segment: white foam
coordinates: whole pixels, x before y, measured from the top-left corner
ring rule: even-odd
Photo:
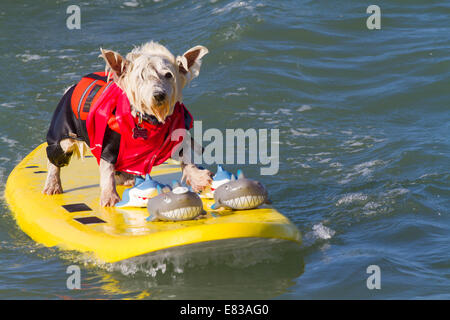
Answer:
[[[364,143],[357,141],[353,142],[352,142],[348,145],[353,146],[363,146],[364,144]]]
[[[249,5],[249,3],[245,1],[235,1],[228,4],[221,8],[216,8],[211,12],[214,14],[218,14],[227,13],[237,8],[243,8],[249,10],[253,10],[254,8],[253,6]]]
[[[246,92],[228,92],[230,93],[225,93],[224,95],[225,97],[232,96],[248,96],[248,93]]]
[[[310,133],[300,132],[301,128],[300,128],[296,130],[291,128],[290,131],[293,136],[297,136],[310,137],[315,137],[319,135],[320,134],[314,133]]]
[[[4,103],[0,104],[1,107],[11,108],[15,108],[16,106],[17,105],[13,102],[11,103]]]
[[[376,143],[385,141],[387,139],[379,139],[374,137],[368,136],[367,136],[362,137],[366,140],[369,140]]]
[[[331,161],[333,159],[331,158],[325,158],[327,159],[323,159],[318,162],[320,163],[327,163]]]
[[[342,167],[343,165],[341,163],[337,162],[332,162],[334,163],[330,163],[329,166],[332,167],[336,168],[337,167]]]
[[[75,56],[65,55],[60,55],[56,56],[57,58],[62,59],[71,59],[75,58]]]
[[[278,114],[280,113],[286,115],[291,116],[292,114],[291,110],[286,108],[280,108],[273,114]]]
[[[139,2],[135,1],[127,1],[123,3],[124,6],[131,7],[135,7],[139,6]],[[157,2],[156,0],[155,2]]]
[[[362,193],[351,193],[344,196],[337,201],[336,206],[347,205],[355,202],[359,202],[364,201],[368,199],[368,196]]]
[[[349,182],[354,178],[358,176],[360,176],[367,177],[371,175],[374,170],[374,167],[377,166],[384,164],[384,161],[380,160],[374,160],[366,162],[353,166],[352,172],[348,173],[345,177],[345,178],[339,181],[340,184],[344,184]]]
[[[4,136],[2,136],[1,135],[0,140],[8,145],[8,147],[13,147],[19,142],[17,141]]]
[[[241,25],[238,23],[236,23],[236,24],[229,28],[228,29],[224,34],[225,41],[226,40],[237,40],[239,34],[242,29]]]
[[[285,250],[291,248],[286,242],[274,239],[263,239],[250,238],[246,239],[223,240],[218,242],[208,243],[202,243],[185,247],[177,247],[148,254],[124,260],[114,263],[106,263],[99,261],[87,254],[78,255],[68,254],[67,259],[74,260],[85,265],[94,265],[110,272],[117,271],[127,276],[132,276],[137,273],[141,273],[154,278],[162,274],[167,274],[173,277],[193,269],[198,269],[206,265],[225,265],[234,268],[246,268],[262,262],[278,261],[280,258],[280,250]]]
[[[321,153],[311,154],[317,156],[329,155],[332,153],[328,152],[319,152]]]
[[[356,172],[361,174],[366,175],[367,170],[373,170],[370,168],[384,164],[385,163],[381,160],[373,160],[371,161],[365,162],[358,165],[355,165],[354,168]]]
[[[392,196],[394,197],[399,196],[404,194],[409,193],[409,190],[405,188],[396,188],[387,192],[386,196]]]
[[[21,58],[23,62],[27,62],[32,61],[44,59],[47,58],[36,54],[17,54],[16,56],[17,58]]]
[[[297,109],[298,112],[302,112],[307,111],[312,109],[312,107],[308,105],[302,105],[301,107]]]
[[[378,208],[382,207],[382,204],[375,202],[371,201],[367,203],[366,203],[364,207],[363,208],[363,213],[366,215],[368,215],[376,213]]]
[[[314,236],[321,239],[330,239],[334,236],[335,232],[335,231],[325,226],[321,223],[320,223],[318,224],[317,224],[312,227]]]

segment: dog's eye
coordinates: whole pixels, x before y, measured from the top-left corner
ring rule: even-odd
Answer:
[[[165,75],[166,80],[167,79],[171,79],[173,76],[171,72],[167,72]]]

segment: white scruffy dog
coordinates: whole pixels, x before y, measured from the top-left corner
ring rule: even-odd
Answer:
[[[190,81],[199,75],[202,57],[209,52],[204,46],[196,46],[190,49],[180,56],[175,57],[166,47],[155,42],[150,42],[135,48],[123,58],[119,53],[109,50],[101,49],[101,56],[105,60],[107,74],[125,93],[131,105],[131,112],[134,116],[138,114],[153,116],[162,124],[173,113],[175,104],[182,101],[182,90]],[[44,194],[55,194],[63,192],[60,177],[60,167],[67,165],[72,153],[83,154],[85,147],[82,135],[76,132],[70,132],[69,135],[74,138],[62,138],[55,147],[61,153],[55,152],[56,156],[47,149],[47,153],[49,157],[48,168],[48,174],[44,189]],[[100,185],[101,191],[100,200],[101,206],[113,206],[121,199],[116,191],[115,169],[113,163],[100,159]],[[211,184],[211,171],[200,169],[192,163],[183,162],[181,166],[183,171],[183,176],[194,191],[199,191]],[[49,132],[58,127],[54,116]],[[53,159],[54,157],[65,158],[62,165]],[[87,127],[84,123],[83,131]]]

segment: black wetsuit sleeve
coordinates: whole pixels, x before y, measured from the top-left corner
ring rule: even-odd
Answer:
[[[120,146],[121,135],[118,133],[114,131],[108,126],[106,128],[104,137],[103,142],[103,146],[101,156],[102,159],[112,164],[114,164],[117,162]]]

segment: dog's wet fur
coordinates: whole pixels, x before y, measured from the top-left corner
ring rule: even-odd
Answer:
[[[191,80],[198,76],[201,64],[201,58],[209,52],[204,46],[196,46],[190,49],[180,56],[175,57],[166,47],[155,42],[150,42],[135,48],[123,58],[119,53],[109,50],[100,49],[102,58],[106,61],[106,70],[113,80],[126,94],[132,107],[131,111],[134,116],[138,113],[154,116],[159,122],[164,123],[165,119],[173,113],[176,102],[182,102],[182,90]],[[116,190],[116,184],[133,185],[134,176],[127,174],[115,174],[114,165],[102,159],[100,159],[100,187],[101,191],[100,200],[101,206],[113,206],[121,200]],[[199,191],[212,183],[211,171],[199,168],[193,164],[182,161],[183,178],[195,191]],[[63,193],[60,176],[60,168],[48,161],[48,173],[43,192],[49,195]],[[87,149],[85,143],[75,139],[68,138],[60,141],[60,146],[67,155],[73,153],[82,157]]]

